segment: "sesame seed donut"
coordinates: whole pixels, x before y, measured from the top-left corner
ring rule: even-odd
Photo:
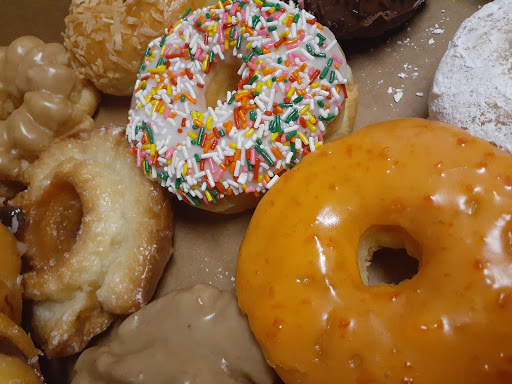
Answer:
[[[188,7],[201,7],[215,2],[212,0],[72,0],[69,9],[69,13],[65,19],[66,29],[64,35],[64,44],[71,53],[73,67],[79,72],[81,76],[92,81],[98,89],[109,94],[123,96],[131,95],[142,56],[142,52],[150,41],[158,36],[164,28],[172,24],[185,12]]]
[[[363,128],[344,138],[328,144],[306,158],[262,199],[253,216],[240,249],[236,279],[236,289],[241,309],[245,312],[267,359],[286,383],[406,383],[413,384],[450,383],[512,383],[510,324],[512,314],[512,156],[452,125],[419,119],[406,119],[377,124]],[[378,248],[403,248],[420,263],[418,273],[397,285],[368,285],[368,266]]]
[[[300,7],[279,1],[268,3],[250,0],[236,1],[224,0],[214,6],[186,12],[182,18],[161,37],[150,42],[139,72],[128,118],[127,135],[138,164],[144,172],[186,203],[212,211],[230,213],[253,208],[262,194],[276,183],[282,173],[294,167],[304,156],[320,147],[324,141],[344,135],[352,130],[357,104],[357,90],[343,53],[331,32],[316,22],[315,18]]]
[[[82,130],[93,130],[94,122],[91,117],[99,102],[99,93],[90,83],[80,79],[71,67],[67,50],[63,45],[56,43],[46,43],[33,36],[23,36],[13,41],[9,46],[0,47],[0,179],[25,183],[24,171],[55,139]]]
[[[487,4],[463,22],[452,40],[437,69],[429,99],[429,114],[430,118],[447,122],[465,128],[473,135],[483,138],[512,153],[512,0],[496,0]]]

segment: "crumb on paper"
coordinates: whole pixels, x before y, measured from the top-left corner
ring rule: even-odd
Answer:
[[[401,89],[396,89],[396,93],[393,96],[395,103],[399,103],[403,96],[403,90]]]

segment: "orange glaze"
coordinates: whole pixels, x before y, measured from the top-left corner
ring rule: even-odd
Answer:
[[[407,119],[373,125],[326,145],[308,156],[290,174],[285,174],[263,199],[256,210],[240,250],[236,282],[239,305],[246,314],[267,359],[286,383],[422,384],[445,383],[483,384],[512,383],[512,158],[507,154],[453,126],[419,119]],[[359,240],[364,231],[375,225],[400,226],[419,243],[421,263],[417,276],[398,285],[365,286],[361,279],[356,256]]]
[[[0,223],[0,313],[3,313],[18,324],[21,322],[22,310],[22,290],[19,279],[21,268],[21,256],[18,248],[16,239],[12,233],[5,226]]]

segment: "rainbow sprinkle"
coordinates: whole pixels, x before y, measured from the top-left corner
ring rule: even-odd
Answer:
[[[134,91],[134,108],[130,110],[126,132],[138,165],[149,178],[157,181],[180,199],[197,206],[215,203],[224,196],[245,193],[261,194],[272,187],[282,173],[292,168],[306,155],[322,145],[326,127],[342,110],[347,96],[345,87],[349,69],[333,35],[319,24],[313,16],[293,3],[220,0],[216,6],[187,12],[173,27],[165,30],[165,35],[151,42],[145,52]],[[227,92],[225,100],[220,100],[215,108],[205,106],[204,91],[213,77],[209,73],[214,65],[221,65],[227,54],[235,56],[243,63],[238,71],[239,81],[235,90]]]

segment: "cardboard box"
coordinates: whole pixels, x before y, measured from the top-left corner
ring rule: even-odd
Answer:
[[[455,0],[427,0],[427,4],[408,24],[385,40],[353,44],[346,51],[348,60],[359,88],[359,112],[356,122],[356,129],[368,124],[385,120],[407,117],[427,117],[427,101],[435,70],[451,39],[462,21],[478,9],[485,1]],[[251,217],[251,212],[229,216],[201,211],[178,203],[176,209],[175,248],[172,259],[166,269],[156,295],[160,296],[172,290],[191,286],[198,283],[211,283],[222,289],[233,290],[238,249],[243,238]],[[0,45],[7,45],[16,37],[32,33],[47,42],[62,42],[63,21],[69,6],[69,0],[0,0]],[[113,123],[124,126],[130,99],[105,95],[95,118],[99,125]],[[50,367],[48,382],[64,383],[69,360],[65,364],[53,363]]]

